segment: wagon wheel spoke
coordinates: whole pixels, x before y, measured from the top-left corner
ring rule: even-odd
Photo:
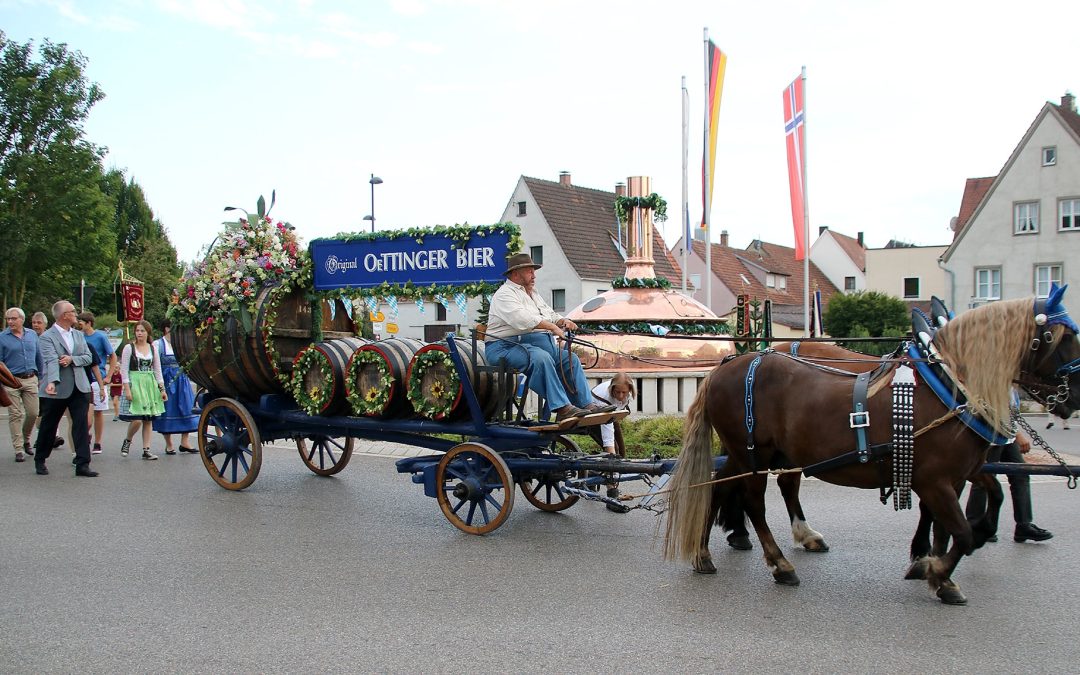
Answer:
[[[457,528],[472,534],[486,534],[498,528],[508,517],[513,505],[514,485],[510,471],[502,457],[489,447],[476,443],[463,443],[452,448],[443,456],[436,468],[436,480],[441,487],[436,495],[445,517]]]
[[[530,504],[543,511],[550,512],[558,512],[569,508],[578,502],[579,497],[568,493],[564,488],[567,475],[563,473],[545,473],[531,475],[521,480],[520,485],[523,495]],[[570,437],[564,436],[557,436],[545,450],[545,454],[556,455],[563,454],[576,455],[580,453],[580,449]]]

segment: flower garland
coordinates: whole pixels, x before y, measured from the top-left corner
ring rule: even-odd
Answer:
[[[333,398],[334,390],[334,380],[333,367],[326,355],[312,345],[301,351],[294,360],[290,389],[297,403],[308,415],[320,415]],[[306,375],[317,367],[323,381],[321,386],[315,385],[305,388]]]
[[[655,192],[645,197],[616,196],[614,204],[615,213],[620,223],[627,224],[629,216],[630,208],[643,208],[652,209],[654,220],[658,222],[665,222],[667,218],[667,202]]]
[[[669,321],[635,322],[615,322],[594,324],[582,321],[580,326],[584,330],[594,330],[600,332],[635,334],[656,335],[650,326],[661,326],[669,330],[667,335],[731,335],[730,325],[725,321],[710,323],[701,322],[695,323],[678,323]]]
[[[613,279],[611,283],[613,289],[638,288],[669,289],[673,286],[670,281],[664,277],[646,278],[628,278],[624,276]]]
[[[347,399],[356,414],[362,416],[376,416],[383,413],[392,397],[395,384],[393,375],[386,361],[377,351],[361,349],[355,352],[350,361],[346,381],[353,384],[348,387]],[[361,372],[372,365],[378,373],[378,383],[363,390],[359,389]]]
[[[437,420],[441,419],[450,413],[461,389],[461,381],[447,351],[436,348],[424,352],[415,356],[410,371],[407,396],[415,411],[422,416]],[[442,366],[448,373],[446,382],[434,380],[426,393],[423,389],[423,375],[430,367]]]

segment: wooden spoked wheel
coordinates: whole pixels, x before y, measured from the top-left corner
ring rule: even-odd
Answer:
[[[221,486],[230,490],[241,490],[251,485],[257,477],[261,467],[262,457],[260,434],[252,416],[241,403],[231,398],[216,398],[204,407],[199,421],[199,450],[204,465],[211,477]]]
[[[311,434],[296,437],[297,448],[300,456],[305,465],[314,473],[321,476],[331,476],[343,470],[351,458],[353,452],[355,439],[351,437],[335,438],[319,434]]]
[[[457,528],[467,533],[482,535],[493,531],[503,524],[512,510],[515,492],[511,472],[503,459],[490,447],[477,443],[462,443],[450,449],[441,459],[436,470],[436,480],[439,491],[437,496],[440,507],[447,519]]]
[[[568,493],[564,489],[564,481],[573,472],[551,472],[532,476],[520,481],[519,485],[523,495],[530,504],[543,511],[550,512],[558,512],[569,508],[579,501],[579,497]],[[554,439],[549,447],[550,452],[556,454],[571,453],[580,453],[580,448],[568,437],[559,435]]]

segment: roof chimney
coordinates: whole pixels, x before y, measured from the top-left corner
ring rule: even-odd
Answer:
[[[720,234],[720,245],[723,247],[729,247],[729,234],[727,230],[722,230]]]
[[[620,182],[615,184],[615,192],[616,196],[621,197],[626,197],[626,187],[625,183]]]
[[[857,235],[857,241],[860,246],[864,248],[865,248],[864,236],[864,232],[858,232]]]
[[[559,181],[561,185],[569,187],[571,186],[571,176],[570,172],[566,171],[560,171],[559,176]]]
[[[1073,113],[1077,113],[1075,96],[1067,90],[1061,98],[1061,107],[1066,109]]]

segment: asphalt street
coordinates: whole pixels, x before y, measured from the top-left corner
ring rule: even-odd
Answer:
[[[803,581],[797,589],[775,585],[756,551],[736,552],[714,535],[715,576],[695,575],[686,563],[666,562],[658,554],[657,518],[644,510],[620,516],[585,501],[560,514],[540,513],[519,496],[507,524],[484,538],[465,534],[448,524],[435,500],[394,470],[393,457],[358,454],[336,478],[321,478],[308,472],[290,447],[267,447],[259,480],[245,492],[226,492],[208,477],[197,455],[177,455],[150,462],[118,454],[124,424],[108,423],[105,454],[94,459],[97,479],[74,478],[67,451],[54,452],[49,477],[35,476],[32,462],[0,461],[0,618],[0,671],[15,673],[76,672],[638,672],[1073,672],[1080,657],[1076,636],[1075,571],[1080,555],[1076,518],[1080,495],[1058,478],[1033,478],[1036,522],[1057,535],[1043,544],[1014,544],[1008,502],[1002,517],[1001,541],[964,560],[955,576],[971,601],[964,607],[943,607],[922,582],[902,580],[917,514],[880,505],[876,492],[848,490],[809,480],[803,490],[808,517],[833,548],[823,555],[794,550],[776,489],[770,490],[770,523]],[[1080,429],[1048,432],[1058,450],[1080,455]]]

